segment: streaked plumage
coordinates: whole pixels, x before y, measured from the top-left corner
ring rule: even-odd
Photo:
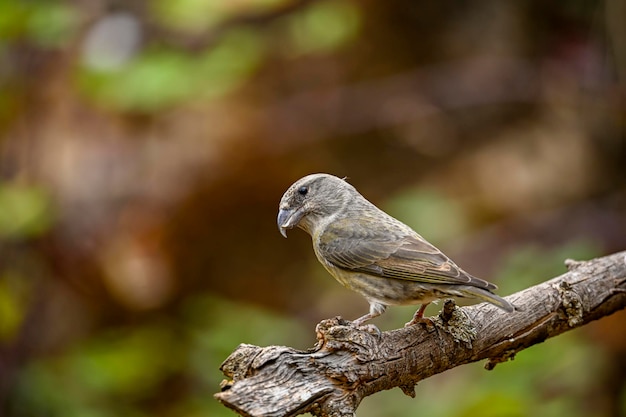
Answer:
[[[344,180],[328,174],[312,174],[297,181],[286,191],[280,202],[278,218],[279,229],[286,238],[286,230],[297,226],[311,235],[316,256],[332,276],[345,286],[363,295],[370,303],[370,312],[354,321],[358,325],[383,313],[388,305],[423,304],[409,324],[420,321],[426,305],[434,300],[450,297],[470,297],[489,302],[507,311],[513,311],[514,307],[507,301],[491,292],[498,288],[493,284],[466,273],[445,255],[408,226],[382,211],[367,200],[351,185]]]

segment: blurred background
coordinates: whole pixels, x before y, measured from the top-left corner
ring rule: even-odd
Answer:
[[[212,398],[222,378],[218,366],[239,343],[312,347],[316,322],[337,315],[352,319],[367,312],[367,302],[337,284],[315,260],[308,235],[295,229],[283,240],[275,223],[279,197],[295,179],[315,171],[345,176],[371,201],[415,228],[469,272],[497,283],[503,296],[564,273],[564,258],[585,259],[626,249],[626,3],[620,0],[551,2],[538,1],[288,0],[92,0],[80,1],[0,0],[0,415],[13,417],[234,416]],[[395,390],[368,397],[358,412],[358,416],[626,416],[626,316],[622,312],[534,347],[488,373],[474,363],[421,382],[414,400]],[[398,328],[411,317],[414,308],[392,308],[375,323],[383,330]]]

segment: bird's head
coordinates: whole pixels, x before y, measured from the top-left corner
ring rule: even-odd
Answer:
[[[345,180],[329,174],[311,174],[300,179],[290,186],[281,199],[277,221],[279,230],[283,236],[287,237],[286,230],[297,226],[311,234],[326,220],[330,219],[345,206],[353,194],[358,192]]]

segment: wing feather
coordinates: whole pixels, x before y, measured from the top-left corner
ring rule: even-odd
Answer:
[[[445,255],[406,226],[401,224],[385,223],[370,224],[374,219],[357,224],[353,219],[343,219],[328,226],[319,238],[318,249],[321,256],[337,268],[357,272],[362,272],[374,276],[435,284],[448,284],[469,285],[491,290],[497,289],[495,285],[470,275],[461,269]]]

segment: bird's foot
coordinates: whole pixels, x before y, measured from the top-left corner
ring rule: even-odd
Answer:
[[[405,324],[404,327],[407,327],[419,324],[423,324],[427,326],[428,327],[433,327],[434,323],[430,318],[426,317],[414,317],[413,319]]]
[[[381,315],[385,310],[386,306],[381,304],[375,303],[371,305],[370,312],[367,314],[362,316],[351,322],[354,327],[358,328],[367,332],[373,335],[380,337],[382,333],[378,327],[372,324],[363,324],[372,319]]]
[[[425,310],[429,303],[425,303],[420,306],[420,307],[415,313],[411,321],[407,322],[404,327],[407,327],[418,324],[424,324],[428,327],[433,327],[434,323],[431,319],[423,317]]]

